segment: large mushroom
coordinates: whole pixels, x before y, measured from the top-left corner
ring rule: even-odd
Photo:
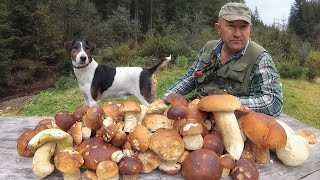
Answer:
[[[83,156],[84,160],[84,164],[87,168],[95,171],[98,165],[101,161],[110,160],[112,159],[112,155],[120,149],[118,148],[105,142],[103,138],[104,137],[92,137],[92,138],[84,140],[78,147],[78,152]]]
[[[182,174],[185,178],[187,180],[220,180],[222,174],[223,168],[221,164],[219,156],[213,151],[206,149],[200,149],[190,153],[183,162],[182,165]]]
[[[143,170],[143,166],[140,160],[140,159],[135,156],[131,156],[129,157],[125,157],[122,159],[121,160],[118,165],[119,167],[119,171],[123,176],[123,180],[137,180],[138,178],[139,173]]]
[[[100,162],[97,167],[96,172],[96,173],[98,180],[119,180],[119,170],[118,165],[114,162],[109,160],[105,160],[105,161]]]
[[[241,124],[242,130],[249,140],[254,144],[250,145],[253,153],[254,160],[261,164],[268,163],[270,159],[270,154],[269,149],[279,149],[283,148],[286,144],[287,140],[287,136],[284,128],[271,116],[261,113],[255,112],[251,112],[246,115],[241,117],[242,120]]]
[[[59,129],[45,129],[37,134],[30,140],[28,144],[28,148],[33,152],[35,152],[37,148],[46,143],[52,141],[57,143],[55,154],[60,151],[66,148],[67,147],[73,146],[73,140],[71,135],[64,131]]]
[[[18,137],[17,142],[17,151],[19,155],[27,157],[32,157],[34,154],[35,153],[31,151],[28,147],[28,142],[33,138],[35,134],[33,129],[29,129],[31,130],[28,130],[24,132]]]
[[[73,114],[69,112],[64,110],[65,111],[61,111],[56,114],[54,118],[55,120],[56,125],[61,129],[67,132],[76,122],[76,120],[73,115]]]
[[[145,126],[141,125],[137,125],[135,129],[128,135],[128,139],[133,147],[135,149],[141,152],[144,152],[148,150],[149,146],[151,133],[149,131]]]
[[[120,105],[119,112],[123,114],[124,114],[124,131],[127,132],[132,132],[138,123],[138,115],[141,111],[141,109],[140,105],[132,101],[125,101]]]
[[[244,147],[244,143],[237,120],[234,113],[235,110],[241,107],[241,103],[239,99],[232,95],[226,94],[221,95],[213,95],[207,96],[201,99],[198,104],[198,108],[203,111],[212,112],[217,126],[220,133],[226,150],[237,160],[240,158]]]

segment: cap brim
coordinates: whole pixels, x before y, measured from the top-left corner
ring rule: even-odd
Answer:
[[[226,20],[229,21],[243,20],[249,23],[251,23],[251,18],[245,16],[233,15],[222,15],[221,17]]]

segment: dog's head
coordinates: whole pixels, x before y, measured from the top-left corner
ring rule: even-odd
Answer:
[[[72,41],[68,41],[64,43],[64,46],[69,53],[70,53],[73,65],[75,66],[73,67],[81,67],[81,66],[89,64],[92,60],[91,54],[95,48],[96,46],[95,44],[88,41],[78,40],[74,40]]]

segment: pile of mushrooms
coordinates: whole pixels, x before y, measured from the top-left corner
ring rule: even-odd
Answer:
[[[72,112],[64,111],[58,112],[53,119],[42,119],[35,128],[22,132],[17,141],[17,151],[20,156],[33,157],[32,168],[34,173],[38,178],[42,179],[48,176],[56,169],[62,173],[64,179],[120,179],[137,179],[140,173],[149,173],[157,169],[168,174],[175,174],[181,172],[185,179],[219,179],[230,175],[234,179],[240,179],[247,176],[258,179],[259,173],[256,163],[265,164],[270,162],[270,152],[275,152],[281,161],[287,166],[297,166],[303,163],[309,156],[310,148],[308,143],[316,143],[311,132],[303,132],[295,133],[290,127],[268,115],[254,112],[247,108],[241,106],[239,99],[231,95],[211,95],[188,103],[185,97],[174,93],[167,96],[168,104],[161,100],[157,100],[147,106],[140,105],[132,101],[118,102],[106,102],[99,106],[90,107],[85,105],[80,106]]]

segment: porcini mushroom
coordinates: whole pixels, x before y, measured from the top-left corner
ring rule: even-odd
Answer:
[[[35,134],[33,129],[29,129],[31,130],[28,130],[24,132],[18,137],[17,142],[17,151],[19,155],[27,157],[32,157],[34,154],[35,153],[31,151],[28,147],[28,142],[33,138]]]
[[[132,132],[136,126],[138,122],[138,115],[141,111],[141,109],[140,105],[132,101],[125,101],[120,105],[119,112],[124,114],[124,131],[127,132]]]
[[[71,180],[80,179],[80,167],[84,162],[84,160],[80,153],[76,151],[71,147],[67,147],[67,148],[57,153],[55,157],[54,158],[54,162],[56,167],[59,171],[63,173],[63,176],[64,180]]]
[[[137,156],[140,160],[141,161],[143,166],[143,170],[141,170],[145,173],[149,173],[155,169],[160,165],[161,161],[161,160],[154,152],[149,149],[147,151],[143,152],[139,152]]]
[[[74,123],[75,125],[76,120],[73,116],[72,113],[69,112],[64,110],[65,111],[61,111],[56,114],[54,118],[55,120],[56,125],[61,129],[66,132],[71,128]]]
[[[114,162],[110,160],[104,160],[106,161],[101,161],[98,165],[96,171],[97,176],[98,180],[119,180],[119,170],[118,165]]]
[[[198,104],[198,108],[203,111],[210,112],[214,112],[213,114],[216,125],[218,128],[222,138],[223,143],[227,152],[228,152],[237,160],[239,159],[242,153],[244,146],[244,144],[238,123],[234,113],[235,110],[241,107],[241,103],[239,99],[232,95],[226,94],[221,95],[213,95],[207,96],[201,99]]]
[[[155,114],[146,114],[142,121],[142,125],[143,125],[148,128],[151,132],[155,132],[156,130],[161,128],[168,129],[172,129],[173,127],[173,120],[168,119],[165,115]]]
[[[252,159],[248,159],[244,158],[246,159],[241,159],[237,161],[234,167],[231,171],[231,175],[233,180],[244,180],[242,179],[251,180],[258,180],[259,178],[259,172],[257,167],[256,166],[255,162]]]
[[[223,168],[221,164],[219,156],[213,151],[206,149],[198,149],[200,150],[193,151],[189,154],[183,162],[182,165],[182,174],[185,178],[187,180],[194,180],[201,179],[205,180],[209,179],[214,180],[220,180],[222,174]]]
[[[195,122],[197,121],[193,119],[189,119],[191,120],[188,120],[182,125],[180,129],[180,133],[183,137],[184,145],[185,145],[185,149],[190,150],[197,150],[202,148],[203,146],[203,138],[201,134],[203,130],[203,127],[200,122]]]
[[[258,163],[264,164],[269,162],[270,158],[270,154],[269,149],[279,149],[285,146],[287,141],[287,136],[284,128],[271,116],[261,113],[255,112],[251,112],[241,117],[242,119],[241,126],[243,131],[247,138],[254,143],[250,145],[253,152],[253,156]]]
[[[119,167],[119,171],[123,176],[123,180],[137,180],[139,173],[142,171],[143,167],[141,162],[140,159],[135,156],[130,156],[132,157],[125,157],[120,161],[118,165]]]
[[[44,143],[52,141],[57,143],[56,147],[55,154],[60,151],[66,148],[67,147],[73,146],[73,140],[71,136],[71,135],[64,131],[59,129],[47,129],[42,131],[37,134],[30,140],[28,144],[28,148],[33,152],[35,152],[37,148],[44,144]]]
[[[130,143],[133,147],[135,149],[141,152],[144,152],[148,150],[150,141],[150,137],[151,133],[149,131],[145,126],[141,125],[137,125],[135,129],[131,132],[130,132],[128,136],[128,141],[129,139]]]

